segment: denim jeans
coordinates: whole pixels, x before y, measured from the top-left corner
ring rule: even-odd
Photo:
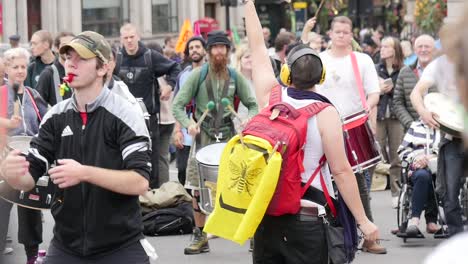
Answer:
[[[435,198],[435,194],[432,185],[432,176],[431,172],[425,169],[419,169],[414,172],[410,178],[413,184],[412,201],[412,216],[419,218],[424,208],[426,208],[425,215],[427,223],[436,223],[437,219],[437,207]]]
[[[459,196],[461,185],[461,180],[463,176],[463,161],[464,157],[463,150],[463,143],[459,138],[446,143],[441,149],[440,154],[444,157],[443,161],[445,169],[445,181],[446,191],[444,197],[444,211],[449,232],[449,235],[452,236],[463,231],[462,213],[460,205]]]

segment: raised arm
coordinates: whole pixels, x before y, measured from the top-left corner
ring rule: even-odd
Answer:
[[[301,36],[301,40],[304,44],[308,43],[308,36],[309,32],[313,29],[316,23],[316,17],[312,17],[305,23]]]
[[[253,82],[259,109],[264,108],[268,103],[270,93],[272,88],[279,84],[275,77],[274,73],[264,41],[262,33],[262,27],[257,14],[253,0],[247,0],[245,6],[246,28],[250,47],[252,55],[252,66],[254,70],[253,73]]]

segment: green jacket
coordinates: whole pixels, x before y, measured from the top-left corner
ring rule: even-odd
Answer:
[[[196,109],[195,116],[197,120],[201,117],[206,108],[209,98],[207,91],[206,84],[208,77],[198,86],[200,77],[201,67],[194,69],[174,99],[172,111],[175,118],[183,127],[187,128],[191,123],[185,111],[185,106],[195,97]],[[235,93],[239,97],[240,101],[248,108],[248,117],[250,118],[258,113],[258,107],[255,97],[251,94],[251,90],[247,81],[242,75],[241,73],[237,72],[237,81],[229,80],[230,82],[227,97],[233,105]],[[221,104],[222,91],[224,87],[224,80],[218,80],[214,77],[211,77],[211,81],[216,105],[215,108],[218,109],[218,104]],[[232,113],[226,108],[224,108],[223,115],[223,119],[232,115]],[[214,120],[215,118],[212,113],[214,111],[210,111],[206,120]],[[230,124],[223,123],[223,126],[232,126],[232,119]],[[212,72],[210,67],[208,74],[209,76]]]

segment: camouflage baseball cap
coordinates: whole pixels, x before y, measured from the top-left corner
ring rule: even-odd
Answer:
[[[107,63],[110,58],[111,54],[111,48],[109,44],[102,35],[92,31],[86,31],[81,33],[75,37],[67,44],[60,48],[59,52],[62,54],[66,53],[70,48],[74,49],[79,55],[81,57],[85,59],[90,59],[96,57],[105,63]]]

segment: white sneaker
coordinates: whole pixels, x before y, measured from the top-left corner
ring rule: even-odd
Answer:
[[[13,252],[13,248],[7,247],[3,250],[3,255],[11,254]]]
[[[398,208],[398,204],[399,198],[397,195],[396,197],[392,197],[392,208],[394,209]]]
[[[419,229],[419,219],[416,218],[412,218],[408,220],[407,228],[406,230],[406,234],[409,236],[416,236],[422,233],[421,232]]]

